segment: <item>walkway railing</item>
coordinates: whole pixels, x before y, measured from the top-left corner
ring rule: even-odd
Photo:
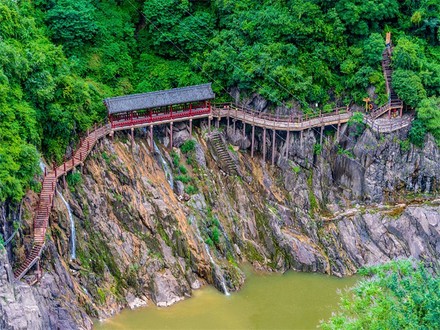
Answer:
[[[247,107],[240,106],[230,103],[225,104],[216,104],[213,108],[213,116],[220,117],[228,117],[240,120],[249,124],[272,129],[291,131],[300,131],[305,129],[347,122],[353,114],[348,107],[335,108],[332,112],[326,113],[321,112],[313,115],[276,115],[258,112]]]
[[[149,114],[141,115],[133,114],[130,116],[126,116],[126,118],[116,119],[111,121],[111,128],[115,130],[122,129],[139,126],[147,126],[154,123],[159,124],[176,121],[189,119],[191,118],[203,116],[205,117],[211,114],[211,108],[198,108],[196,109],[190,109],[182,111],[171,112],[159,114]]]
[[[381,133],[391,133],[391,132],[399,130],[408,126],[409,126],[414,118],[413,116],[406,116],[408,117],[396,118],[389,121],[391,122],[380,122],[371,118],[367,117],[365,117],[365,122],[370,128],[376,132]]]
[[[71,158],[58,167],[54,166],[53,170],[49,172],[45,171],[37,208],[34,219],[34,224],[33,245],[31,251],[24,262],[19,268],[15,270],[14,274],[17,280],[21,279],[32,267],[39,260],[45,243],[45,239],[50,213],[53,205],[53,201],[57,182],[59,177],[66,174],[78,165],[82,164],[98,140],[106,135],[110,132],[110,125],[105,125],[94,130],[87,135],[84,139],[80,140],[79,146]]]

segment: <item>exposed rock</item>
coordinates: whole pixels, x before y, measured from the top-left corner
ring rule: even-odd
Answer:
[[[168,306],[191,295],[192,291],[207,283],[214,284],[220,291],[224,282],[229,290],[239,289],[245,279],[243,273],[233,264],[248,260],[257,269],[276,271],[291,269],[326,273],[341,276],[353,274],[361,266],[409,256],[432,262],[437,261],[440,253],[440,202],[430,195],[431,202],[413,199],[407,192],[437,193],[440,174],[440,153],[432,138],[428,138],[423,149],[402,150],[399,141],[406,138],[406,131],[380,137],[368,130],[356,138],[348,127],[346,133],[341,135],[339,149],[330,137],[324,139],[320,152],[314,150],[319,137],[314,130],[291,134],[289,144],[277,138],[276,155],[278,167],[273,167],[257,156],[253,159],[245,152],[230,152],[241,175],[229,175],[218,169],[216,158],[208,152],[208,144],[200,140],[193,155],[198,166],[187,164],[189,176],[199,192],[190,196],[184,192],[183,182],[176,181],[174,185],[175,194],[167,181],[160,162],[151,154],[144,138],[135,141],[134,152],[123,138],[112,143],[106,140],[97,146],[85,163],[81,183],[64,193],[72,208],[77,226],[78,261],[68,264],[69,221],[63,204],[56,199],[51,217],[51,236],[43,256],[44,275],[40,283],[31,288],[24,284],[14,285],[8,283],[5,268],[0,268],[1,294],[8,303],[0,303],[1,327],[8,329],[72,328],[76,327],[91,328],[90,316],[104,318],[118,312],[124,307],[136,308],[150,301],[159,306]],[[230,136],[243,148],[249,148],[248,140],[239,129]],[[261,154],[261,132],[256,132],[256,155]],[[184,124],[175,126],[174,142],[179,132],[187,132]],[[114,157],[106,161],[99,156],[104,152]],[[170,159],[164,150],[164,158]]]

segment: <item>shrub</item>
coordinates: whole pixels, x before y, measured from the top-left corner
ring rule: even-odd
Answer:
[[[398,260],[381,265],[362,268],[358,273],[368,278],[360,281],[351,289],[343,295],[338,313],[332,315],[329,321],[321,324],[321,328],[326,329],[440,329],[439,311],[440,299],[440,278],[427,271],[421,263],[416,263],[411,260]]]
[[[188,140],[184,142],[181,147],[180,146],[182,152],[186,154],[187,153],[195,150],[195,148],[196,142],[193,140]]]
[[[67,173],[66,179],[70,187],[74,187],[81,183],[82,181],[81,173],[79,172],[72,172],[68,174]]]
[[[318,143],[316,143],[315,145],[314,143],[313,151],[315,155],[320,155],[322,152],[322,145]]]
[[[179,175],[175,177],[176,182],[177,181],[180,181],[185,184],[189,183],[191,180],[191,178],[189,176],[185,175]]]
[[[206,238],[205,242],[208,246],[213,247],[214,245],[214,244],[211,238],[209,237],[207,238]]]
[[[337,153],[339,155],[344,155],[352,159],[354,159],[354,155],[352,151],[345,149],[344,149],[340,146],[338,144],[338,148]]]
[[[219,244],[220,240],[220,230],[216,227],[214,227],[212,231],[211,238],[214,244]]]
[[[186,167],[184,165],[180,165],[179,167],[179,171],[183,174],[185,175],[188,172]]]
[[[364,122],[364,117],[363,113],[359,112],[355,112],[349,120],[347,124],[348,124],[349,127],[354,127],[354,136],[357,137],[361,135],[365,129],[366,126]]]
[[[414,144],[415,146],[419,147],[423,147],[423,144],[425,139],[426,131],[426,127],[424,123],[419,119],[415,119],[412,123],[411,129],[410,129],[408,137],[410,142]]]
[[[399,142],[401,150],[404,152],[408,152],[410,149],[411,144],[409,139],[404,139],[406,140],[402,140]]]
[[[190,185],[188,185],[184,190],[187,194],[191,195],[197,193],[198,191],[197,187]]]
[[[174,167],[178,167],[179,166],[180,158],[178,154],[174,151],[172,151],[170,155],[171,155],[172,160]],[[185,174],[184,172],[183,174]]]

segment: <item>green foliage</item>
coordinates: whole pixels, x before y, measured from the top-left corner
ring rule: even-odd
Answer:
[[[187,185],[189,186],[186,186],[184,190],[187,194],[191,195],[197,193],[198,191],[197,187],[196,187],[192,185]]]
[[[438,144],[440,144],[440,97],[431,97],[421,101],[417,109],[418,110],[417,115],[418,119],[424,124],[429,132],[433,134]]]
[[[351,117],[347,123],[349,127],[354,127],[354,130],[353,135],[356,137],[360,136],[364,132],[366,125],[364,122],[364,117],[363,113],[359,112],[355,112]]]
[[[322,145],[318,143],[315,143],[313,147],[313,151],[315,155],[320,155],[322,152]]]
[[[419,147],[423,147],[424,142],[426,133],[426,128],[425,124],[422,120],[418,119],[417,119],[412,122],[412,124],[411,129],[410,129],[408,137],[410,142]]]
[[[340,146],[338,144],[337,154],[340,155],[344,155],[352,159],[356,158],[355,157],[352,151],[350,150],[344,149]]]
[[[205,240],[205,243],[210,247],[214,247],[214,243],[212,239],[209,237],[208,236]]]
[[[408,152],[411,148],[411,141],[408,139],[403,140],[399,141],[400,147],[403,152]]]
[[[175,177],[176,182],[177,181],[180,181],[185,184],[189,183],[191,180],[191,178],[189,176],[185,175],[179,175]]]
[[[368,278],[361,281],[353,288],[342,296],[339,312],[333,315],[328,321],[320,325],[324,329],[440,329],[440,278],[429,273],[421,263],[416,263],[411,260],[400,260],[390,262],[386,264],[361,269],[360,274]]]
[[[63,44],[67,50],[83,46],[87,42],[93,40],[98,30],[95,20],[95,8],[88,0],[58,0],[55,5],[47,12],[46,19],[48,25],[52,33],[52,39],[57,42]]]
[[[5,245],[5,242],[3,236],[0,236],[0,250],[4,249]]]
[[[79,172],[71,172],[67,174],[66,179],[68,184],[71,188],[75,188],[77,185],[81,184],[82,180],[81,173]]]
[[[398,69],[393,72],[392,80],[392,84],[395,91],[402,100],[407,104],[413,107],[415,107],[419,104],[422,99],[426,98],[427,94],[421,81],[420,77],[413,72],[408,70],[402,70]]]
[[[361,104],[367,88],[374,86],[380,103],[387,100],[380,60],[384,45],[384,31],[392,31],[395,47],[392,62],[395,72],[393,83],[398,94],[408,104],[418,110],[419,105],[428,130],[438,137],[435,114],[425,99],[438,97],[440,90],[439,3],[433,0],[411,1],[383,0],[289,1],[195,1],[181,0],[124,1],[50,0],[22,1],[4,0],[0,5],[0,201],[7,199],[19,200],[29,188],[35,189],[39,152],[48,160],[62,161],[67,145],[73,145],[78,135],[94,124],[105,120],[107,114],[101,100],[105,97],[179,87],[212,81],[218,100],[229,101],[231,97],[224,91],[239,90],[242,99],[257,93],[267,99],[269,108],[279,105],[299,107],[307,114],[312,114],[312,104],[318,103],[321,109],[328,111],[335,105],[345,105],[351,102]],[[187,163],[196,164],[189,145]],[[178,167],[179,161],[172,155],[174,167]]]
[[[183,153],[186,154],[195,150],[195,146],[196,144],[195,140],[193,140],[191,139],[184,142],[180,148]]]
[[[220,229],[219,231],[218,227],[214,227],[211,234],[211,238],[214,244],[217,245],[219,244],[220,240]]]
[[[186,175],[188,171],[186,167],[183,165],[179,165],[179,171],[184,175]]]
[[[178,154],[174,151],[171,151],[170,156],[171,156],[174,167],[178,167],[179,166],[180,158]],[[183,174],[185,174],[184,172]]]

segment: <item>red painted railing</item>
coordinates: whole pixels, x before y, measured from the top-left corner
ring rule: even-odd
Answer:
[[[111,129],[126,127],[128,128],[133,126],[154,123],[166,121],[171,121],[184,118],[187,119],[198,116],[203,115],[209,115],[211,112],[210,106],[206,108],[191,109],[186,109],[182,111],[153,114],[148,113],[144,115],[140,115],[134,114],[131,116],[127,116],[127,114],[121,115],[116,115],[111,118]]]

